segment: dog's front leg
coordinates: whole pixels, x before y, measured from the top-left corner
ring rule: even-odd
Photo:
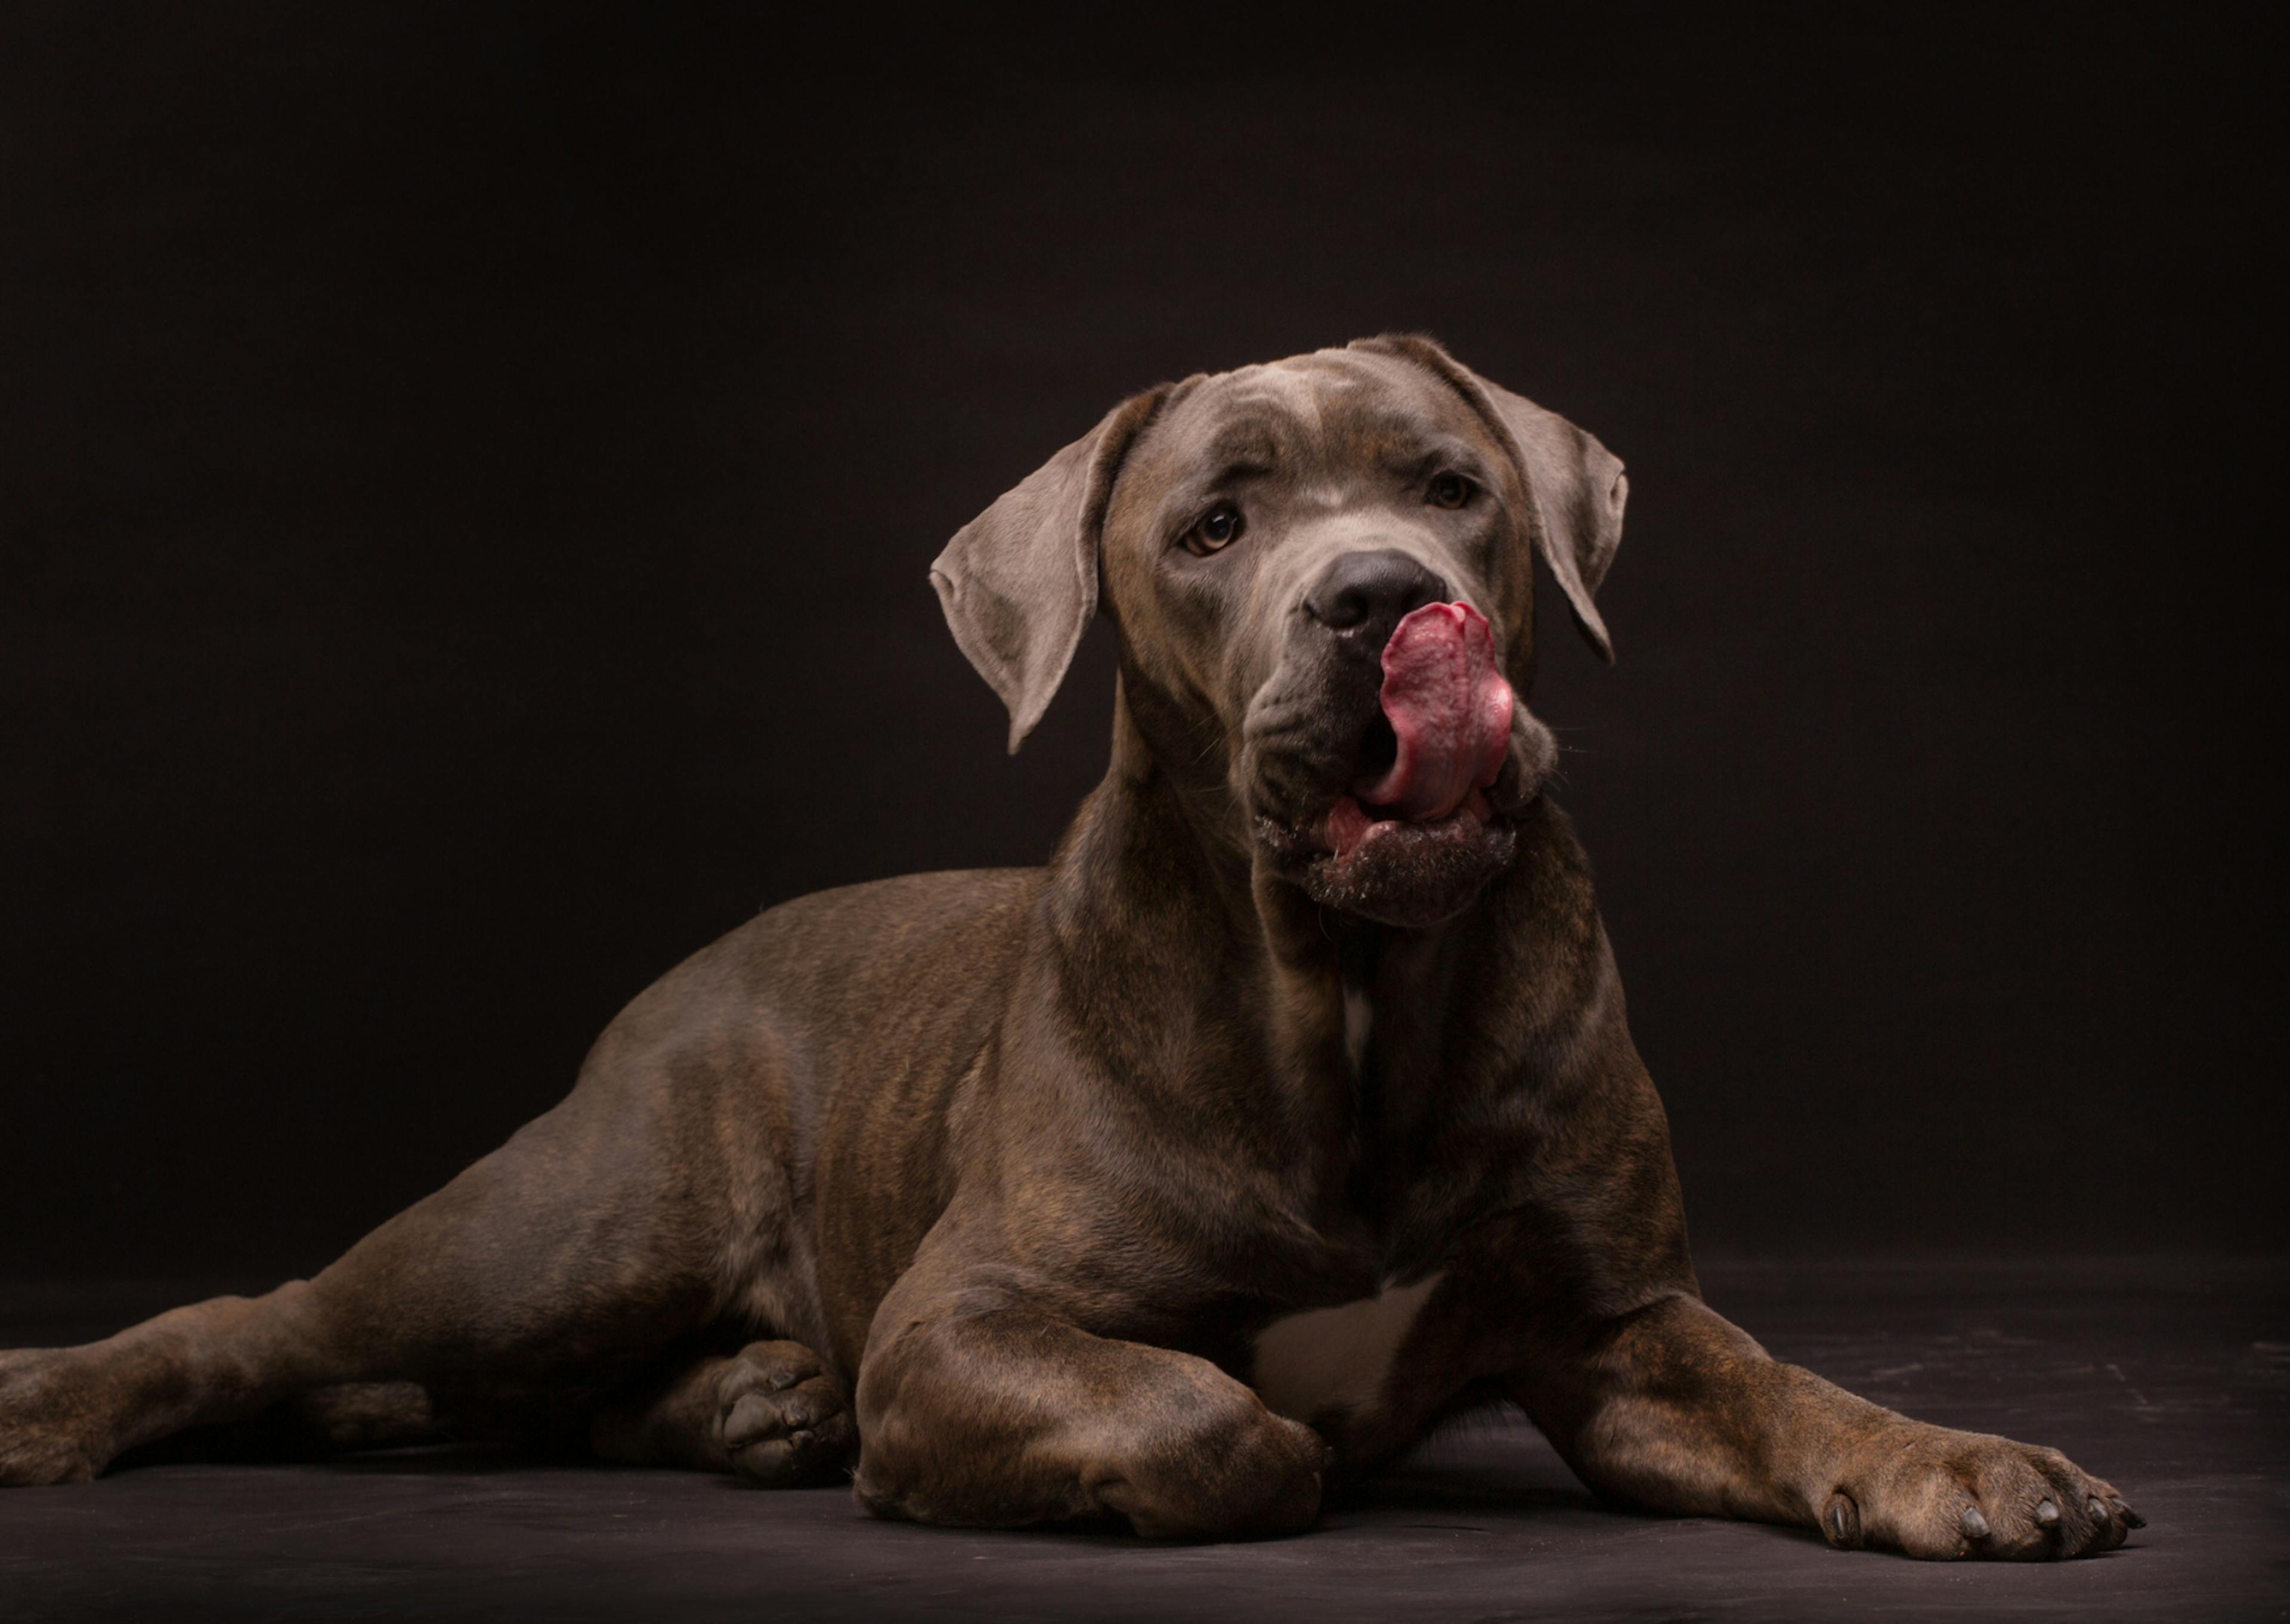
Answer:
[[[2071,1556],[2114,1548],[2141,1522],[2110,1484],[2088,1476],[2055,1451],[1916,1421],[1852,1395],[1801,1368],[1774,1360],[1750,1337],[1690,1295],[1680,1292],[1621,1316],[1571,1346],[1549,1346],[1510,1388],[1580,1476],[1594,1489],[1652,1508],[1698,1515],[1724,1515],[1817,1527],[1834,1546],[1875,1545],[1925,1558]]]
[[[861,1373],[856,1399],[862,1449],[855,1485],[859,1499],[876,1515],[941,1524],[995,1527],[1118,1515],[1146,1538],[1207,1539],[1301,1532],[1317,1517],[1327,1449],[1310,1428],[1271,1413],[1253,1391],[1199,1356],[1092,1334],[1037,1303],[1003,1292],[933,1290],[910,1276],[884,1304]]]

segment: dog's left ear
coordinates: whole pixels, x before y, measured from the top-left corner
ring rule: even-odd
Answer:
[[[1166,391],[1159,388],[1132,397],[1109,412],[1089,434],[1063,449],[957,533],[932,564],[931,576],[950,629],[965,655],[1005,704],[1011,716],[1008,749],[1013,755],[1043,716],[1072,660],[1098,601],[1100,548],[1103,522],[1121,463]]]
[[[1622,462],[1593,436],[1564,418],[1483,379],[1426,337],[1390,334],[1357,341],[1350,347],[1404,357],[1437,374],[1464,396],[1517,459],[1534,507],[1534,542],[1565,595],[1580,631],[1603,661],[1613,662],[1613,641],[1593,600],[1620,544],[1628,487]]]

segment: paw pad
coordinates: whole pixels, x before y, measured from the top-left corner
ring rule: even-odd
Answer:
[[[846,1461],[857,1440],[842,1384],[808,1348],[789,1341],[749,1344],[728,1368],[718,1393],[717,1437],[735,1473],[762,1486],[789,1486],[829,1476]]]

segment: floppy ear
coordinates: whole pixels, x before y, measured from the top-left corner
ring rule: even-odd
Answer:
[[[1039,721],[1068,668],[1098,602],[1101,530],[1116,478],[1127,451],[1159,404],[1164,390],[1158,388],[1131,397],[958,532],[933,563],[930,575],[956,642],[1010,712],[1009,751],[1013,754]]]
[[[1613,662],[1612,638],[1592,600],[1620,544],[1628,487],[1622,463],[1595,437],[1566,420],[1479,377],[1429,339],[1413,335],[1387,335],[1357,341],[1352,347],[1403,356],[1435,372],[1462,394],[1516,458],[1534,508],[1534,543],[1567,599],[1577,627],[1603,661]]]

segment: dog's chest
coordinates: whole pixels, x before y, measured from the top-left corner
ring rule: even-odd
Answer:
[[[1345,1217],[1323,1230],[1341,1268],[1320,1283],[1323,1290],[1347,1277],[1368,1285],[1382,1270],[1382,1284],[1371,1294],[1289,1314],[1258,1331],[1251,1340],[1251,1383],[1275,1412],[1310,1423],[1336,1412],[1360,1422],[1386,1410],[1385,1396],[1421,1319],[1445,1276],[1444,1260],[1453,1237],[1484,1204],[1452,1147],[1438,1134],[1389,1135],[1390,1107],[1379,1097],[1392,1087],[1420,1098],[1424,1093],[1412,1070],[1395,1076],[1395,1060],[1405,1065],[1409,1057],[1377,1052],[1383,1036],[1375,999],[1349,979],[1341,985],[1341,1083],[1361,1116],[1354,1132],[1367,1156],[1349,1174]],[[1389,1154],[1389,1138],[1412,1138],[1414,1153],[1398,1160]]]
[[[1431,1298],[1442,1276],[1436,1274],[1412,1284],[1389,1285],[1375,1296],[1288,1316],[1265,1327],[1254,1337],[1252,1383],[1269,1407],[1279,1414],[1307,1422],[1333,1412],[1360,1417],[1381,1408],[1386,1384],[1426,1302]]]

